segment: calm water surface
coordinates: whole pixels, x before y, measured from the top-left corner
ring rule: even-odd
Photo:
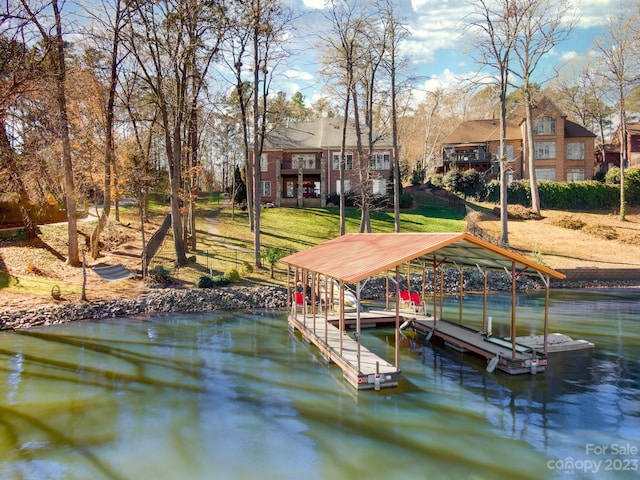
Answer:
[[[402,381],[399,389],[356,393],[342,378],[339,368],[323,364],[316,350],[288,332],[286,317],[279,313],[228,313],[152,316],[91,321],[0,335],[0,479],[392,479],[447,479],[640,478],[640,290],[593,291],[552,291],[550,329],[595,342],[595,350],[551,355],[551,364],[544,375],[511,377],[503,373],[486,374],[484,361],[434,345],[425,346],[405,338],[401,356]],[[519,335],[529,334],[541,325],[541,293],[518,296]],[[362,341],[376,352],[393,360],[393,330],[367,330]],[[496,333],[502,333],[509,321],[509,296],[493,295],[488,306]],[[463,316],[472,317],[482,310],[482,297],[467,297]],[[453,298],[447,302],[447,318],[458,318],[458,302]]]

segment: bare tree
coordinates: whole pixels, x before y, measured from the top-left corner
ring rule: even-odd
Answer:
[[[101,234],[106,226],[110,213],[112,173],[114,161],[114,136],[116,89],[118,84],[119,68],[122,59],[120,54],[121,34],[124,24],[125,17],[124,12],[124,3],[120,0],[113,0],[113,4],[109,4],[104,0],[101,6],[103,10],[104,16],[94,15],[92,10],[87,12],[101,28],[93,32],[92,37],[100,48],[106,41],[107,45],[104,51],[109,55],[105,63],[99,62],[95,67],[95,75],[102,76],[103,67],[107,74],[104,83],[106,98],[100,99],[103,103],[105,125],[104,126],[104,142],[103,179],[104,199],[102,212],[90,237],[91,243],[91,254],[94,259],[98,258],[100,250],[99,244]]]
[[[506,174],[507,170],[506,141],[507,95],[509,84],[510,65],[515,45],[518,38],[521,20],[517,0],[479,0],[473,3],[473,12],[467,20],[465,31],[471,34],[474,44],[474,51],[477,55],[476,61],[481,65],[495,71],[496,75],[495,81],[498,88],[498,93],[500,108],[500,143],[498,155],[500,168],[500,206],[501,228],[501,241],[502,245],[508,245],[507,189]]]
[[[400,160],[398,124],[398,95],[397,86],[399,69],[402,65],[402,61],[399,57],[399,44],[406,37],[408,33],[398,18],[395,12],[395,7],[391,0],[384,0],[382,7],[382,23],[385,31],[388,37],[387,46],[387,52],[385,64],[390,80],[390,91],[393,153],[392,158],[393,164],[391,165],[394,185],[394,217],[395,231],[400,233],[400,196],[402,192],[402,186],[400,170]]]
[[[535,89],[531,78],[537,70],[540,62],[553,48],[569,36],[575,25],[575,20],[569,15],[573,7],[569,0],[525,0],[517,7],[520,11],[517,15],[520,19],[520,28],[514,50],[519,68],[514,69],[515,75],[521,79],[525,106],[526,120],[527,153],[531,196],[531,208],[535,213],[540,214],[540,200],[537,184],[535,166],[535,147],[533,139],[534,120],[532,114],[537,101],[534,95]]]
[[[605,129],[611,126],[611,115],[614,111],[612,107],[605,102],[607,88],[603,78],[597,71],[597,65],[589,63],[575,69],[565,69],[559,73],[553,88],[553,96],[558,104],[570,115],[573,120],[591,130],[598,130],[600,146],[606,144]]]
[[[339,164],[340,233],[343,236],[346,232],[345,223],[345,178],[346,140],[349,122],[351,103],[357,96],[353,95],[360,77],[358,70],[361,66],[364,53],[361,48],[366,29],[362,13],[358,9],[355,2],[332,0],[330,4],[331,8],[328,16],[332,26],[331,31],[324,37],[325,53],[322,72],[342,98],[343,102],[343,120]],[[356,159],[359,165],[361,159]],[[354,122],[358,125],[358,118]],[[358,140],[361,141],[357,131]]]
[[[183,178],[184,130],[189,118],[194,96],[198,96],[199,88],[194,89],[194,77],[198,77],[197,86],[205,77],[212,58],[216,53],[224,31],[219,20],[221,9],[217,3],[203,3],[192,0],[185,1],[171,0],[150,1],[142,0],[132,0],[128,5],[128,33],[125,45],[140,65],[141,77],[158,107],[160,124],[164,134],[164,145],[169,167],[172,226],[177,265],[186,265],[186,244],[182,227],[181,208],[185,199],[180,195]]]
[[[626,220],[625,179],[625,168],[628,160],[627,143],[627,113],[625,105],[625,100],[630,90],[640,78],[640,65],[637,53],[640,46],[637,33],[638,15],[625,16],[621,14],[609,16],[608,30],[594,42],[595,47],[602,54],[603,66],[603,75],[608,81],[616,95],[619,119],[620,149],[620,201],[619,216],[622,221]]]
[[[76,207],[76,199],[67,107],[67,98],[65,89],[66,75],[66,50],[63,32],[62,17],[59,2],[55,0],[49,2],[39,3],[21,0],[19,6],[14,4],[15,10],[4,15],[2,19],[8,19],[18,25],[18,29],[25,38],[29,36],[29,30],[33,27],[42,40],[44,55],[50,60],[52,84],[57,112],[57,132],[62,148],[63,183],[67,216],[68,250],[67,264],[71,266],[80,266],[78,242]]]

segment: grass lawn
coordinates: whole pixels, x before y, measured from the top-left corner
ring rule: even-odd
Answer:
[[[173,273],[183,282],[195,285],[201,275],[219,276],[231,268],[238,270],[244,283],[283,283],[286,279],[285,266],[277,262],[274,271],[275,278],[271,281],[268,269],[254,270],[254,234],[250,231],[248,212],[237,208],[233,209],[229,203],[221,202],[215,195],[210,198],[203,198],[198,201],[196,223],[197,233],[197,250],[187,255],[195,257],[195,262]],[[302,250],[339,236],[339,208],[268,208],[261,210],[260,239],[263,253],[267,248],[279,249],[283,255]],[[437,199],[420,199],[415,208],[401,212],[401,232],[455,232],[464,230],[465,223],[461,215],[450,209],[447,203]],[[392,211],[372,211],[371,216],[372,232],[394,232],[394,216]],[[349,208],[345,216],[347,233],[359,232],[360,210]],[[169,237],[153,263],[167,265],[173,262],[172,241]]]

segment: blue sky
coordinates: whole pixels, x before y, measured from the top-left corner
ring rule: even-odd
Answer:
[[[404,53],[410,57],[412,66],[411,77],[419,77],[414,83],[417,92],[455,86],[462,80],[476,75],[479,67],[465,51],[469,49],[469,41],[459,34],[461,22],[472,9],[468,0],[395,0],[410,34],[401,47]],[[288,0],[289,6],[302,15],[296,20],[296,31],[292,38],[295,52],[286,65],[279,69],[282,73],[272,85],[273,89],[283,91],[289,96],[300,90],[308,100],[313,101],[323,93],[323,86],[318,74],[317,45],[319,35],[329,30],[328,22],[323,14],[325,7],[324,0]],[[593,53],[592,41],[606,29],[607,18],[610,14],[634,8],[635,0],[581,0],[573,5],[578,22],[569,39],[556,47],[545,59],[545,70],[550,78],[553,69],[569,62],[589,58]]]

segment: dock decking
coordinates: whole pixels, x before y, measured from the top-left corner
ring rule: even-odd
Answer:
[[[488,337],[477,331],[459,324],[444,320],[437,320],[435,328],[433,318],[418,315],[411,322],[409,326],[420,334],[427,335],[432,332],[434,336],[440,338],[448,345],[460,351],[469,351],[491,360],[499,355],[499,359],[496,368],[510,374],[518,374],[543,372],[547,363],[546,357],[543,353],[523,344],[516,339],[515,355],[513,355],[511,341],[497,337]]]
[[[328,315],[328,321],[325,321],[325,315],[315,315],[299,313],[289,313],[289,326],[299,331],[305,340],[315,345],[327,361],[334,362],[342,369],[344,378],[356,389],[361,390],[396,387],[400,376],[400,370],[390,363],[376,355],[346,333],[332,323],[339,320],[336,314]],[[355,315],[348,315],[349,320],[355,320]],[[372,318],[371,313],[368,320]]]

